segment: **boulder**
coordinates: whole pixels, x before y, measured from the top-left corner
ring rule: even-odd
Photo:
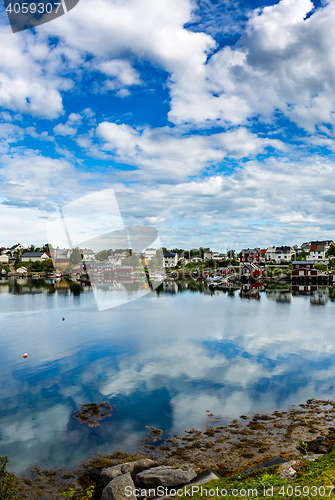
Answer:
[[[156,461],[146,458],[145,459],[141,459],[133,462],[130,462],[122,464],[121,468],[122,474],[128,473],[129,472],[133,478],[139,473],[143,471],[159,465]]]
[[[126,473],[119,476],[109,482],[107,486],[103,489],[101,500],[136,500],[135,490],[135,486],[130,473]]]
[[[96,483],[97,489],[103,489],[111,481],[122,474],[122,470],[121,469],[123,464],[119,464],[115,466],[107,466],[100,467],[90,470],[88,474],[90,479]]]
[[[330,431],[326,437],[320,436],[304,444],[299,446],[299,450],[303,452],[303,453],[310,452],[317,454],[325,454],[330,452],[335,446],[335,433],[331,427]]]
[[[196,477],[196,473],[193,469],[189,468],[186,470],[178,469],[168,466],[161,466],[157,467],[154,467],[139,473],[136,476],[136,480],[135,482],[148,488],[154,488],[158,486],[170,487],[177,486],[189,483],[192,479]]]

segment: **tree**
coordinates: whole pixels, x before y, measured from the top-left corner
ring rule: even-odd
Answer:
[[[331,245],[326,253],[326,257],[333,256],[335,256],[335,245]]]
[[[81,262],[82,258],[81,252],[80,251],[78,247],[72,250],[69,261],[70,261],[70,264],[75,265],[79,264]]]
[[[108,260],[108,255],[107,250],[103,250],[99,252],[98,252],[96,256],[97,260],[101,261],[102,262]]]

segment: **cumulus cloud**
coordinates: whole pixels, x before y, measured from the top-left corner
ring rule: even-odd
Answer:
[[[206,241],[210,246],[240,248],[244,245],[268,246],[272,244],[297,243],[315,238],[325,238],[334,231],[334,224],[330,215],[334,210],[335,197],[333,195],[335,166],[333,162],[314,157],[313,159],[297,162],[280,161],[273,159],[264,164],[256,161],[250,162],[230,173],[211,175],[203,179],[156,185],[152,184],[144,187],[129,187],[116,186],[121,211],[132,221],[139,217],[149,222],[155,220],[163,241],[173,244],[175,236],[175,225],[178,225],[178,240],[187,247],[200,241]],[[138,207],[136,217],[132,211],[133,203]]]
[[[103,122],[97,128],[97,134],[103,142],[102,149],[113,152],[119,161],[143,168],[146,173],[151,172],[162,177],[168,178],[172,181],[176,178],[199,174],[210,163],[218,163],[227,157],[240,158],[256,155],[263,152],[267,147],[285,149],[285,145],[278,140],[261,138],[244,128],[205,136],[199,135],[184,136],[170,128],[151,129],[147,127],[141,130],[137,130],[125,124],[119,125],[115,123]]]
[[[25,31],[15,36],[0,31],[0,43],[3,48],[0,54],[0,104],[3,108],[24,113],[29,113],[35,116],[50,119],[55,118],[63,113],[62,98],[60,92],[71,89],[72,81],[58,74],[63,61],[59,50],[53,46],[49,46],[46,40]]]
[[[315,7],[310,0],[282,0],[277,4],[253,11],[240,41],[233,47],[226,46],[209,58],[203,77],[199,78],[191,91],[181,81],[175,81],[171,88],[172,101],[169,118],[176,123],[189,121],[204,125],[209,120],[219,120],[224,123],[243,124],[248,118],[259,116],[264,120],[272,119],[274,112],[278,111],[307,131],[314,131],[316,124],[327,123],[334,124],[334,90],[335,62],[333,50],[335,40],[332,28],[335,18],[335,5],[333,1],[316,11],[306,20],[306,15]]]

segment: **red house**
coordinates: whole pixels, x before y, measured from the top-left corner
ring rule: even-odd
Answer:
[[[314,261],[310,260],[311,261],[293,261],[292,264],[292,271],[291,276],[294,277],[315,276],[317,276],[319,272],[318,270],[314,268]]]
[[[261,277],[265,275],[265,271],[261,267],[254,263],[250,263],[246,264],[242,267],[241,272],[242,276]]]
[[[241,262],[252,262],[259,262],[260,258],[258,253],[255,249],[251,249],[247,248],[249,249],[242,249],[242,250],[239,255],[240,261]]]
[[[216,274],[222,276],[223,276],[227,275],[231,273],[231,271],[229,267],[218,267],[216,270]]]

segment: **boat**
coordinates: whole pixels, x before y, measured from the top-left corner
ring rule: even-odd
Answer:
[[[220,277],[216,275],[210,275],[206,277],[206,282],[209,284],[216,284],[220,279]]]

